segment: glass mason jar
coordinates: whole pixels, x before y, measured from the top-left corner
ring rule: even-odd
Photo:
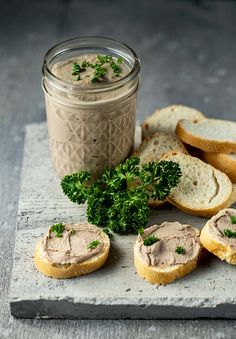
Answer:
[[[98,177],[106,168],[112,168],[124,160],[131,152],[134,140],[136,107],[136,95],[139,83],[140,62],[134,51],[126,45],[111,39],[99,37],[87,37],[68,40],[53,47],[48,51],[44,58],[43,67],[42,87],[45,95],[46,109],[51,157],[55,170],[60,177],[82,170],[89,170],[94,177]],[[112,83],[99,83],[99,86],[82,87],[78,84],[70,83],[62,80],[53,74],[52,68],[55,63],[67,60],[71,58],[89,54],[110,55],[115,58],[123,57],[123,63],[128,69],[128,74]]]

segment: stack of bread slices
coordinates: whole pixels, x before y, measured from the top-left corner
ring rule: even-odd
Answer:
[[[192,108],[180,105],[173,105],[156,111],[143,122],[142,129],[143,141],[139,147],[135,150],[134,155],[140,158],[141,164],[153,161],[169,160],[178,162],[181,168],[182,174],[179,185],[173,189],[167,201],[185,212],[196,215],[205,216],[209,217],[219,212],[221,209],[229,207],[236,201],[236,122],[206,118],[200,111]],[[149,203],[151,207],[158,207],[164,203],[150,199]]]

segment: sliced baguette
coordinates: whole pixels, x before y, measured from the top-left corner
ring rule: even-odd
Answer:
[[[231,198],[232,190],[232,183],[226,175],[208,164],[197,158],[178,152],[171,152],[163,157],[161,160],[174,161],[179,163],[182,173],[178,186],[172,189],[171,193],[167,199],[169,202],[185,212],[195,215],[206,216],[211,216],[213,215],[223,208],[228,207]]]
[[[184,153],[188,154],[187,150],[181,140],[175,135],[163,132],[158,132],[143,140],[143,141],[138,148],[134,151],[133,155],[140,158],[140,163],[142,164],[154,161],[158,161],[167,153],[174,150]]]
[[[143,140],[143,141],[138,148],[134,151],[133,156],[139,157],[141,165],[149,162],[158,161],[167,153],[173,150],[176,150],[187,154],[187,151],[185,147],[178,137],[172,134],[167,133],[163,132],[158,132]],[[162,206],[166,201],[155,200],[151,198],[149,200],[149,206],[152,208],[157,208]]]
[[[236,238],[228,238],[224,233],[224,229],[228,229],[236,233],[236,224],[232,224],[230,220],[230,216],[236,216],[236,209],[224,209],[210,219],[205,225],[201,231],[200,240],[202,244],[207,250],[226,262],[230,264],[236,265]]]
[[[228,176],[232,182],[236,182],[236,153],[229,154],[219,153],[203,152],[202,156],[203,160],[228,175]]]
[[[194,121],[198,121],[204,119],[205,117],[201,112],[193,108],[181,105],[172,105],[167,107],[157,110],[150,116],[146,118],[142,125],[142,129],[143,137],[145,138],[157,132],[161,131],[174,134],[175,132],[176,126],[179,120],[184,119],[189,119]]]
[[[105,264],[109,254],[110,244],[110,240],[108,236],[101,229],[94,225],[88,224],[75,224],[71,225],[66,225],[67,228],[70,228],[77,232],[77,229],[80,230],[82,226],[84,228],[89,227],[96,238],[96,234],[99,234],[99,238],[102,243],[102,249],[97,253],[91,257],[85,260],[81,261],[77,263],[76,262],[63,264],[51,262],[42,254],[43,246],[43,241],[45,238],[38,241],[35,252],[34,261],[36,268],[42,273],[47,276],[59,279],[65,279],[75,277],[86,274],[90,273],[98,269]],[[80,248],[85,245],[83,239],[81,239],[81,235],[79,235],[82,242]],[[61,239],[63,241],[64,234],[63,232]],[[76,233],[71,236],[76,238]],[[49,228],[48,235],[52,231]],[[58,250],[54,246],[53,251]]]
[[[223,153],[232,153],[236,152],[236,122],[228,121],[224,120],[210,119],[205,119],[195,122],[185,119],[178,121],[176,129],[176,133],[182,141],[190,145],[198,148],[206,152]]]
[[[138,274],[152,284],[165,285],[170,283],[177,279],[182,277],[194,270],[197,266],[201,253],[201,249],[202,249],[199,238],[200,233],[199,230],[189,225],[183,225],[177,222],[163,222],[160,226],[154,225],[145,230],[143,235],[139,235],[136,240],[134,247],[134,264]],[[159,238],[159,241],[149,246],[144,246],[144,239],[151,235]],[[177,246],[182,246],[185,252],[184,254],[178,254],[176,251]],[[166,260],[162,257],[164,252],[167,256]],[[170,262],[170,258],[173,259],[173,263]]]

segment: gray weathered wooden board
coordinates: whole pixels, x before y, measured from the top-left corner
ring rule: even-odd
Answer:
[[[57,222],[78,222],[86,219],[85,208],[74,205],[61,192],[59,181],[52,168],[48,148],[46,124],[27,125],[22,176],[21,193],[20,195],[10,296],[11,311],[14,316],[25,318],[133,318],[153,319],[158,318],[185,318],[208,317],[236,318],[236,273],[235,268],[211,256],[194,271],[183,279],[177,281],[167,286],[154,286],[141,279],[136,273],[133,264],[133,245],[135,236],[115,236],[111,244],[111,253],[108,261],[103,268],[96,272],[79,278],[67,280],[57,280],[45,277],[36,270],[33,264],[33,258],[35,243],[42,235],[50,224]],[[161,210],[153,211],[149,223],[176,220],[200,227],[204,224],[205,219],[184,214],[171,206]]]

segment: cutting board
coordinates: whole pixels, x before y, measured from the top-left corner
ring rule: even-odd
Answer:
[[[36,270],[33,263],[33,258],[36,241],[41,237],[52,223],[63,222],[81,222],[86,220],[86,210],[84,206],[78,206],[69,201],[63,194],[60,187],[60,180],[53,171],[48,149],[46,123],[27,125],[24,153],[21,188],[15,238],[15,245],[10,294],[10,306],[12,315],[21,318],[89,318],[93,319],[116,318],[149,319],[214,317],[229,318],[236,318],[236,267],[227,264],[210,255],[199,266],[193,273],[166,286],[157,286],[150,284],[138,276],[133,265],[133,246],[135,239],[134,235],[119,236],[115,235],[111,242],[111,251],[108,261],[100,270],[85,276],[68,280],[58,280],[46,277]],[[206,219],[185,214],[173,207],[167,205],[164,209],[152,211],[149,224],[175,220],[201,228]]]

